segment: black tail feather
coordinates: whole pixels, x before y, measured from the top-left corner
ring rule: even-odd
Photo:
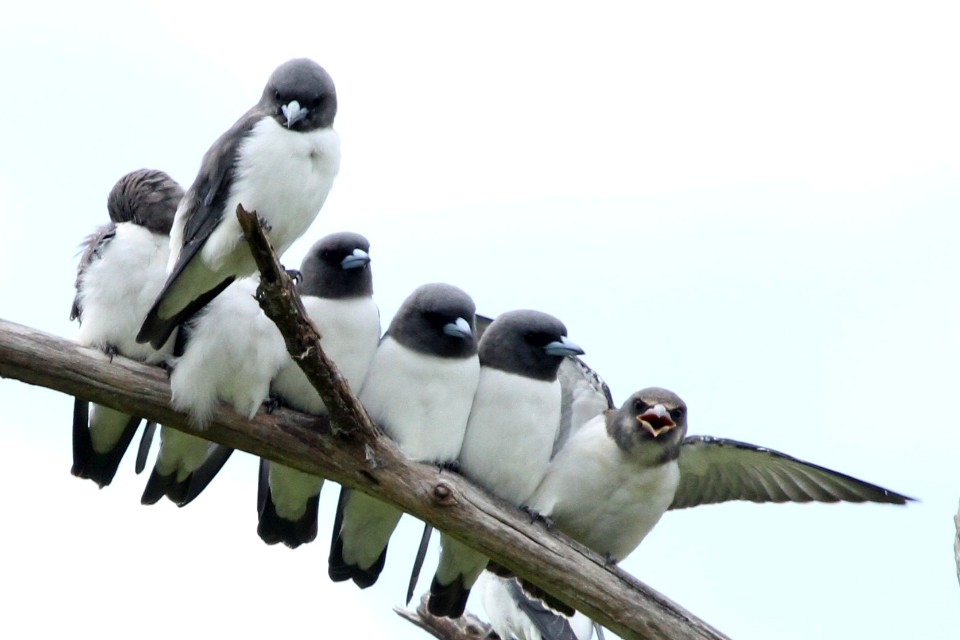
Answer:
[[[138,449],[135,468],[135,472],[138,476],[145,468],[150,450],[157,427],[157,423],[153,421],[147,421],[145,428],[142,434]]]
[[[141,504],[148,505],[156,504],[164,495],[179,507],[187,505],[199,495],[213,479],[229,458],[233,452],[232,448],[217,444],[200,467],[181,481],[176,480],[176,472],[169,475],[161,475],[155,467],[151,474],[141,498]]]
[[[413,565],[407,591],[405,604],[409,605],[414,593],[425,559],[433,529],[431,525],[424,523],[424,529],[416,558]]]
[[[266,460],[261,459],[260,468],[260,477],[258,489],[258,534],[264,542],[271,545],[283,542],[288,548],[296,548],[302,544],[310,543],[317,537],[319,494],[310,498],[307,503],[305,511],[302,517],[295,521],[282,518],[277,514],[269,485],[269,466]]]
[[[357,586],[364,589],[375,584],[384,567],[387,550],[386,546],[376,561],[372,566],[366,569],[346,563],[343,557],[343,542],[340,532],[343,520],[343,513],[350,490],[342,487],[338,502],[333,530],[328,561],[328,575],[333,582],[340,582],[352,579]]]
[[[111,450],[101,454],[94,450],[88,425],[89,417],[89,405],[87,401],[75,397],[73,424],[73,465],[70,472],[76,477],[93,480],[101,488],[109,485],[112,481],[123,457],[131,442],[142,419],[137,417],[131,417],[124,428],[120,438]]]
[[[200,495],[222,468],[235,450],[222,444],[216,444],[208,454],[201,466],[188,477],[186,490],[182,495],[178,495],[179,500],[173,500],[181,507],[188,504]]]
[[[145,318],[136,337],[137,342],[142,343],[148,342],[156,349],[161,349],[176,328],[188,320],[217,296],[235,279],[231,276],[209,291],[203,293],[170,318],[160,318],[159,313],[159,307],[173,285],[178,274],[174,274],[167,282]],[[181,352],[174,355],[182,355]]]
[[[441,584],[436,576],[433,579],[427,604],[428,611],[433,615],[439,617],[458,618],[463,615],[470,590],[464,587],[463,576],[458,575],[454,581],[447,585]]]

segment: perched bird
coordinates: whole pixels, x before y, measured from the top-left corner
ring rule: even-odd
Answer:
[[[763,447],[726,439],[703,436],[687,436],[687,407],[677,395],[662,388],[649,388],[636,392],[617,410],[607,410],[575,431],[550,463],[547,473],[530,499],[529,506],[568,535],[616,563],[635,549],[667,510],[737,500],[760,502],[873,502],[903,505],[912,498]],[[569,613],[573,611],[555,599],[547,598],[549,605]]]
[[[202,428],[208,424],[220,402],[227,402],[239,413],[253,418],[264,401],[268,399],[271,380],[289,358],[283,338],[273,322],[262,312],[255,297],[258,281],[254,277],[235,281],[220,295],[181,327],[176,356],[171,362],[173,369],[170,379],[173,407],[188,414],[195,427]],[[153,504],[165,495],[180,506],[184,506],[201,492],[226,461],[231,451],[228,447],[210,443],[203,439],[162,427],[160,451],[141,500],[142,504]]]
[[[582,613],[576,611],[573,617],[564,616],[552,610],[538,599],[529,597],[524,591],[516,578],[501,578],[485,570],[478,580],[477,584],[483,605],[492,627],[501,639],[508,640],[515,638],[519,640],[590,640],[596,630],[599,639],[603,638],[602,628]]]
[[[373,290],[368,241],[360,234],[343,232],[329,235],[312,246],[301,266],[301,278],[298,287],[305,310],[321,336],[321,346],[352,389],[358,390],[363,382],[380,338],[380,321],[378,309],[372,297]],[[258,535],[269,544],[281,542],[292,548],[314,540],[317,532],[317,511],[323,479],[261,458],[258,498]],[[273,381],[271,388],[275,398],[294,409],[308,413],[322,415],[327,413],[324,403],[299,366],[289,357]]]
[[[471,410],[459,459],[461,473],[493,494],[518,506],[524,506],[546,472],[561,420],[561,385],[558,379],[558,371],[565,357],[584,353],[582,349],[566,337],[566,327],[554,317],[537,311],[522,310],[505,313],[497,317],[484,333],[479,345],[480,379]],[[487,563],[488,558],[442,533],[439,566],[432,582],[427,607],[432,615],[454,617],[462,615],[470,589]]]
[[[162,345],[159,350],[136,342],[135,338],[140,322],[163,285],[169,252],[169,233],[177,206],[183,195],[183,189],[163,171],[142,169],[124,175],[109,192],[107,207],[111,222],[102,226],[87,238],[78,269],[76,293],[69,318],[81,321],[76,339],[79,344],[99,349],[112,356],[116,354],[147,363],[163,361],[173,344]],[[84,399],[76,398],[74,406],[73,429],[73,475],[94,480],[101,488],[111,483],[122,457],[142,420],[101,405],[93,404],[92,409]]]
[[[338,105],[333,81],[324,69],[309,59],[293,59],[279,66],[271,75],[258,102],[227,131],[206,152],[198,175],[179,206],[171,233],[167,281],[144,319],[136,340],[159,346],[165,342],[174,329],[215,297],[236,277],[249,276],[257,270],[251,254],[245,245],[235,211],[240,203],[247,210],[256,212],[267,228],[273,246],[279,256],[308,229],[323,205],[340,166],[339,134],[332,128]]]
[[[474,302],[463,290],[445,284],[427,284],[416,289],[402,304],[377,349],[358,397],[371,417],[398,445],[413,460],[444,465],[454,462],[460,450],[472,401],[479,379]],[[329,577],[335,581],[353,580],[361,589],[374,584],[383,568],[389,539],[402,514],[401,510],[359,492],[341,489],[329,558]]]

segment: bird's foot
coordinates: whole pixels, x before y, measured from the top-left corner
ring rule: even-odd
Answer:
[[[267,219],[261,216],[258,216],[259,223],[265,233],[269,233],[272,229],[272,226]]]
[[[605,563],[608,567],[617,565],[618,560],[611,555],[610,552],[605,552],[603,555]]]
[[[530,522],[533,523],[539,521],[549,530],[554,530],[556,525],[554,520],[548,516],[543,515],[538,511],[526,505],[523,505],[519,508],[530,517]]]
[[[283,403],[280,397],[274,395],[270,395],[263,403],[264,410],[269,414],[271,414],[276,410],[282,407]]]
[[[459,474],[461,467],[459,461],[454,460],[452,461],[445,462],[438,465],[441,472],[443,471],[447,471]]]
[[[115,356],[119,354],[119,350],[118,350],[117,346],[108,343],[104,346],[103,351],[108,358],[111,363]]]

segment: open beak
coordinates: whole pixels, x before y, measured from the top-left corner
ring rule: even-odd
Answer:
[[[637,422],[655,438],[661,434],[676,427],[676,423],[670,418],[669,413],[660,403],[653,407],[642,414],[636,416]]]
[[[300,106],[299,102],[297,100],[293,100],[285,105],[281,105],[281,110],[286,120],[286,125],[288,129],[308,115],[309,110]]]

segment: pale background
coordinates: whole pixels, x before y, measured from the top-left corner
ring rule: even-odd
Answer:
[[[0,11],[0,70],[4,89],[0,136],[0,192],[5,242],[0,257],[0,316],[66,337],[76,332],[68,320],[78,243],[105,218],[106,193],[121,174],[140,167],[162,168],[188,187],[210,143],[256,100],[271,69],[292,56],[309,56],[327,67],[338,85],[342,171],[317,222],[283,260],[294,267],[312,241],[333,230],[356,229],[371,239],[376,293],[385,324],[408,292],[425,281],[444,280],[465,288],[488,316],[522,306],[559,316],[621,401],[640,387],[671,387],[690,405],[690,432],[725,436],[771,447],[920,498],[908,506],[727,504],[668,514],[624,567],[733,638],[954,638],[960,631],[960,599],[952,552],[953,522],[960,493],[958,237],[960,230],[960,92],[957,88],[960,15],[955,4],[852,2],[648,4],[392,3],[162,3],[6,3]],[[405,519],[379,584],[366,591],[327,580],[325,559],[337,487],[324,489],[318,542],[295,551],[264,546],[255,533],[256,460],[238,454],[202,497],[185,509],[139,506],[143,482],[126,459],[113,485],[104,490],[70,476],[70,397],[5,379],[0,385],[5,414],[0,429],[0,611],[4,636],[87,638],[238,637],[427,637],[390,611],[401,602],[419,525]]]

